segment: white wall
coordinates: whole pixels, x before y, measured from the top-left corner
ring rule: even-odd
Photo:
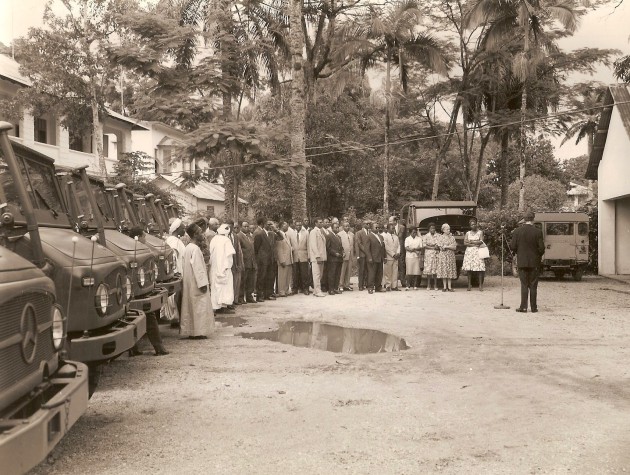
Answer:
[[[626,196],[630,196],[630,138],[629,133],[622,124],[621,118],[617,108],[613,107],[609,129],[602,158],[598,168],[598,195],[600,200],[607,200]]]
[[[616,269],[616,274],[630,274],[630,198],[615,200],[616,216],[616,226],[615,235],[616,247],[615,251]]]

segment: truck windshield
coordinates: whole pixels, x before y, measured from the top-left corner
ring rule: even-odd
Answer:
[[[441,226],[445,223],[449,224],[451,231],[451,233],[457,236],[465,234],[470,228],[469,221],[471,216],[455,215],[436,215],[423,219],[419,225],[421,232],[426,233],[428,230],[429,223],[433,222],[436,226],[436,230],[440,233]]]

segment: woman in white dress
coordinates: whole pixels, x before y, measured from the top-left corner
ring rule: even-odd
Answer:
[[[477,274],[479,285],[479,290],[483,292],[483,288],[485,273],[485,260],[479,257],[479,248],[485,245],[483,241],[483,231],[478,228],[478,223],[476,218],[471,218],[469,222],[471,230],[466,233],[464,241],[466,249],[463,261],[462,270],[467,271],[468,273],[468,291],[472,290],[472,278],[473,274]]]
[[[417,229],[412,229],[410,235],[405,240],[405,248],[406,252],[405,261],[406,276],[407,282],[406,290],[413,288],[414,291],[421,286],[421,279],[423,264],[423,254],[422,256],[423,244],[422,238],[418,233]]]

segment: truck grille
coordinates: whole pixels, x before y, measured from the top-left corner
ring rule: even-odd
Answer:
[[[38,372],[42,361],[48,361],[52,359],[54,351],[52,345],[52,329],[48,328],[38,335],[35,357],[30,365],[24,361],[20,343],[13,345],[0,351],[0,393],[33,373]],[[0,306],[0,339],[4,340],[16,334],[20,334],[20,323],[23,307],[30,302],[34,307],[38,326],[51,321],[51,308],[52,302],[49,295],[41,293],[26,293],[12,299]]]

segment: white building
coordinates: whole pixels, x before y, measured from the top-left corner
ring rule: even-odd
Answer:
[[[603,275],[630,275],[630,85],[612,85],[607,91],[604,104],[609,107],[603,109],[589,162],[586,178],[598,180],[598,256],[599,273]]]
[[[143,122],[145,129],[134,131],[132,135],[135,151],[141,151],[153,157],[156,175],[155,184],[161,189],[174,195],[182,206],[185,214],[190,215],[198,211],[204,211],[209,216],[222,216],[225,211],[224,199],[225,193],[224,187],[219,183],[210,183],[206,181],[200,181],[189,187],[183,186],[184,181],[183,177],[184,173],[194,174],[197,170],[203,170],[208,164],[204,161],[198,161],[194,158],[190,159],[178,155],[178,148],[185,143],[185,135],[182,131],[159,122]],[[238,199],[243,208],[248,204],[244,199]]]
[[[54,159],[57,164],[70,167],[82,166],[88,163],[90,172],[94,174],[101,174],[98,160],[93,152],[95,148],[95,142],[90,134],[82,134],[76,133],[61,126],[59,118],[49,114],[35,116],[29,111],[23,111],[22,118],[18,123],[14,123],[14,129],[11,134],[25,144]],[[108,173],[114,173],[114,165],[121,154],[132,151],[132,131],[146,129],[137,120],[126,117],[108,109],[108,114],[103,123],[103,149]],[[0,54],[0,98],[9,99],[15,96],[19,89],[32,86],[29,79],[20,74],[18,63],[8,56]],[[4,111],[0,110],[0,120],[7,120]]]

